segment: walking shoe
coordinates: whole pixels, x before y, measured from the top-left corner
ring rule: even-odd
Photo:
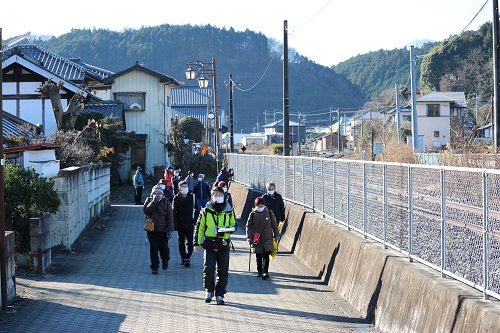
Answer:
[[[185,260],[187,259],[182,258],[182,261],[181,259],[180,265],[185,265]]]
[[[216,299],[217,305],[224,305],[224,297],[222,296],[217,296]]]
[[[162,270],[167,270],[168,266],[168,261],[164,261],[163,263],[162,261]]]
[[[258,272],[256,276],[257,277],[262,277],[262,273],[260,272]]]
[[[158,274],[158,270],[159,269],[156,268],[152,269],[152,274],[156,274],[154,275]]]
[[[264,273],[262,276],[262,279],[265,280],[268,278],[269,278],[269,274],[268,273]]]
[[[210,303],[212,300],[213,296],[213,292],[208,292],[207,290],[205,300],[206,303]]]
[[[189,259],[185,259],[184,264],[184,265],[186,268],[190,267],[190,260]]]

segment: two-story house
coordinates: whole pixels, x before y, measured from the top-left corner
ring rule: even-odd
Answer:
[[[463,138],[463,128],[467,104],[464,92],[431,92],[417,99],[417,106],[418,126],[419,136],[423,136],[425,150],[440,148],[447,145],[454,144],[458,139]]]
[[[129,174],[130,170],[134,170],[138,165],[142,166],[146,173],[153,173],[153,167],[164,166],[169,163],[165,145],[169,140],[171,112],[171,88],[182,85],[176,79],[145,67],[136,62],[133,66],[109,76],[102,80],[103,86],[94,88],[101,90],[100,96],[122,102],[124,106],[124,117],[127,127],[127,131],[135,131],[137,146],[130,151],[130,165],[125,165],[121,173],[122,177]],[[105,89],[109,95],[103,95],[102,89]]]

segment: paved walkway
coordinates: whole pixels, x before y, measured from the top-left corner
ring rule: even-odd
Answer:
[[[191,268],[180,266],[175,233],[170,243],[171,255],[170,266],[167,271],[160,270],[159,275],[152,275],[149,268],[149,247],[145,245],[145,233],[142,229],[143,215],[141,206],[115,204],[96,227],[89,231],[72,253],[54,255],[52,272],[42,277],[31,275],[21,275],[17,277],[17,292],[19,296],[6,313],[0,314],[0,332],[208,332],[376,332],[350,307],[290,254],[282,253],[270,264],[270,279],[265,281],[255,276],[255,256],[252,256],[252,272],[248,271],[249,248],[244,238],[242,224],[233,239],[237,251],[231,251],[229,283],[225,306],[203,303],[204,291],[202,287],[202,253],[193,254]]]

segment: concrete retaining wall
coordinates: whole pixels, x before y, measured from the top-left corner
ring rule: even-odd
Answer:
[[[51,225],[51,247],[61,245],[69,249],[88,224],[99,217],[110,205],[110,164],[98,164],[78,167],[73,167],[60,170],[58,177],[49,179],[54,182],[54,187],[58,193],[61,203],[59,210],[53,217]]]
[[[286,208],[287,218],[283,227],[280,251],[289,251],[296,255],[299,260],[307,266],[324,282],[384,332],[500,332],[500,305],[498,301],[484,301],[479,291],[454,280],[441,278],[439,273],[419,263],[411,263],[401,253],[383,248],[382,244],[364,239],[359,234],[347,231],[344,226],[336,225],[332,221],[299,206],[287,203]],[[232,183],[230,189],[236,209],[236,215],[245,221],[257,192],[236,183]]]

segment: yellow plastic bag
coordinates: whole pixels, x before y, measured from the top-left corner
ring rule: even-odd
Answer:
[[[284,222],[285,221],[281,221],[280,223],[279,221],[278,228],[279,232],[281,232]]]
[[[272,260],[274,260],[277,252],[278,250],[278,243],[276,239],[274,237],[273,240],[273,250],[271,251],[270,258]]]

